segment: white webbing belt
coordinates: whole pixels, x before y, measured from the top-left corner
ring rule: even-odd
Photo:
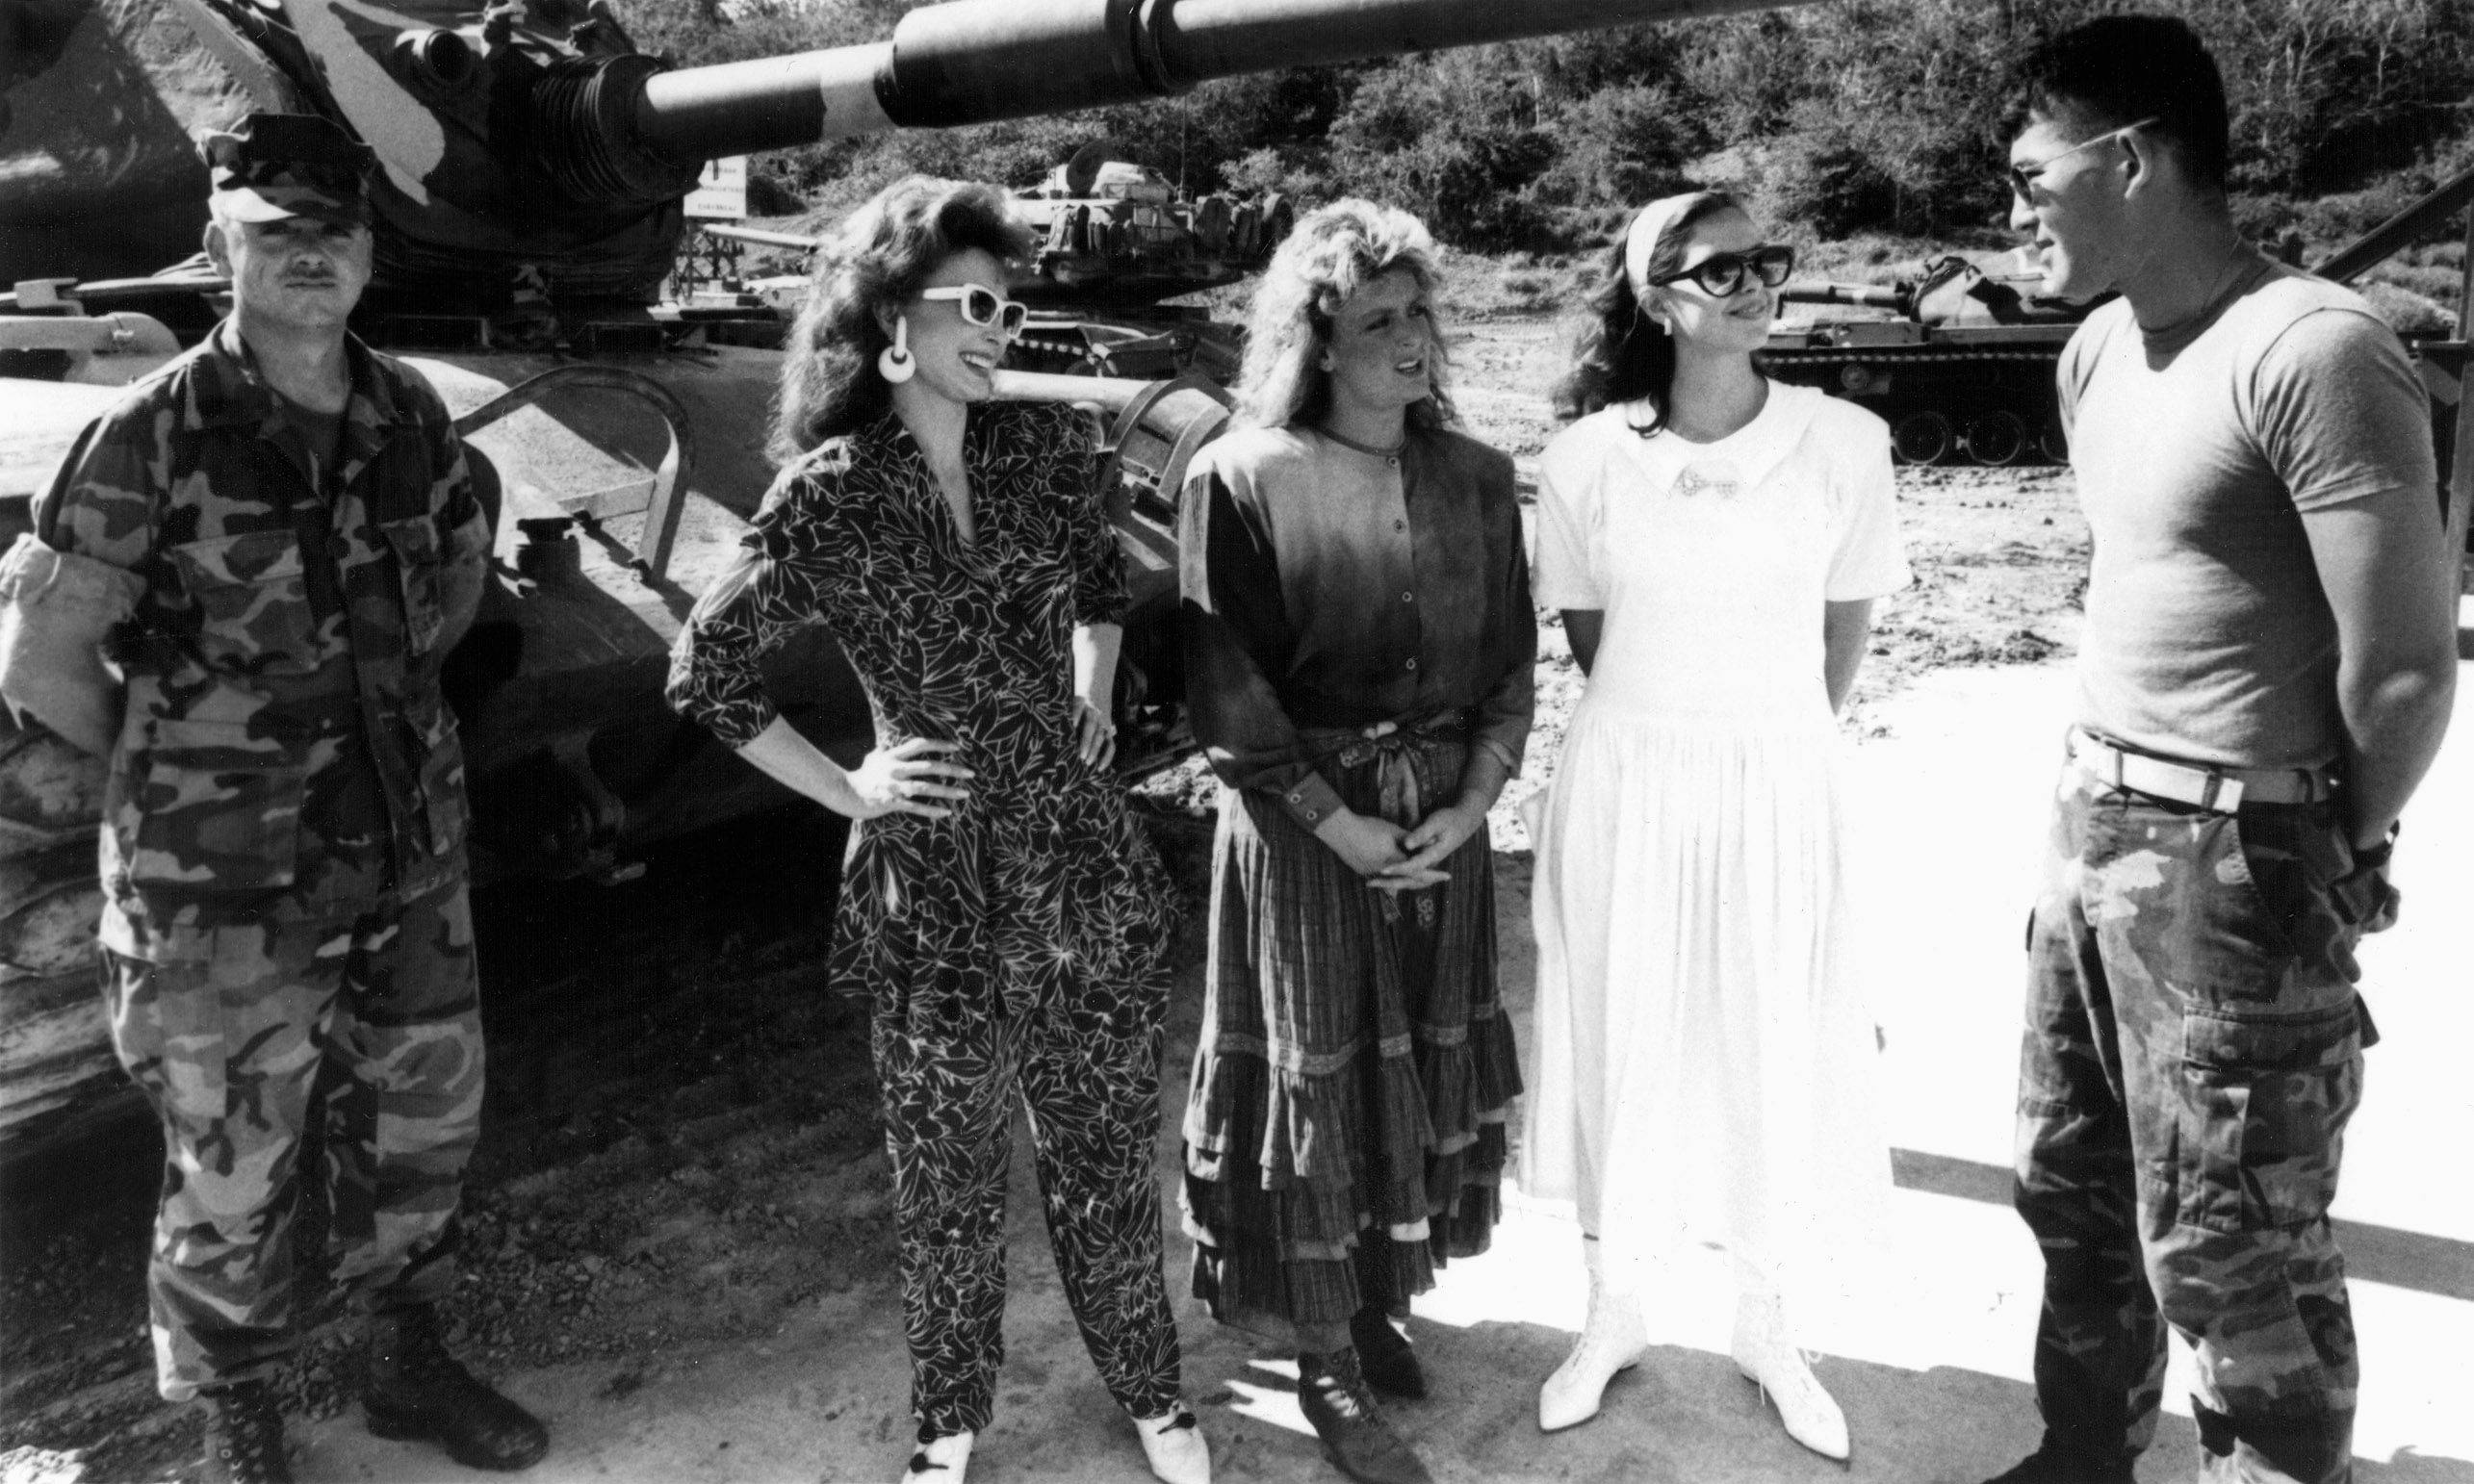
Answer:
[[[2119,788],[2215,811],[2231,813],[2247,801],[2281,804],[2306,804],[2333,797],[2334,778],[2321,770],[2228,768],[2180,762],[2124,750],[2075,728],[2068,734],[2070,758],[2096,780]]]

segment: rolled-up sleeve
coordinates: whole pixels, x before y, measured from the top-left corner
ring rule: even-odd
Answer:
[[[109,678],[98,658],[115,629],[132,621],[147,589],[142,573],[152,549],[154,506],[148,466],[159,455],[150,419],[124,409],[99,419],[81,433],[46,490],[33,502],[34,532],[22,535],[0,561],[0,694],[16,716],[34,716],[51,725],[79,719],[108,730]]]
[[[75,553],[56,550],[27,532],[0,559],[0,695],[21,723],[28,715],[52,725],[95,709],[100,672],[97,658],[112,628],[132,617],[144,585],[133,573]]]
[[[780,716],[779,707],[762,686],[760,659],[797,628],[821,619],[823,601],[836,580],[816,509],[826,501],[812,474],[778,482],[764,501],[734,562],[698,601],[674,645],[666,692],[667,703],[678,714],[703,725],[734,749],[749,744]]]
[[[1281,705],[1265,671],[1281,664],[1296,643],[1283,604],[1275,548],[1258,516],[1208,462],[1189,478],[1179,504],[1180,576],[1189,709],[1194,729],[1216,775],[1232,786],[1271,793],[1301,827],[1311,831],[1343,807],[1338,793],[1304,756],[1300,732]]]

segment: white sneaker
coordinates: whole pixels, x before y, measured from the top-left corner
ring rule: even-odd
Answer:
[[[1157,1418],[1136,1420],[1137,1431],[1152,1473],[1166,1484],[1210,1484],[1211,1463],[1207,1443],[1198,1426],[1195,1414],[1182,1403]]]
[[[1552,1432],[1585,1421],[1599,1412],[1604,1390],[1613,1375],[1637,1364],[1647,1347],[1647,1335],[1635,1293],[1613,1292],[1594,1270],[1590,1277],[1590,1297],[1585,1327],[1560,1367],[1542,1384],[1537,1404],[1540,1430]]]
[[[1801,1351],[1791,1341],[1781,1302],[1775,1293],[1740,1294],[1731,1351],[1740,1372],[1762,1388],[1768,1401],[1776,1407],[1791,1439],[1826,1458],[1844,1462],[1849,1456],[1850,1439],[1843,1412],[1816,1377]]]
[[[964,1431],[916,1446],[896,1484],[963,1484],[975,1437],[972,1431]]]

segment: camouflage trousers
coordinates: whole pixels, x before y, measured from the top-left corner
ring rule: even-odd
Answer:
[[[2196,1346],[2204,1480],[2332,1484],[2349,1479],[2358,1364],[2342,1264],[2329,1222],[2345,1126],[2360,1097],[2363,1047],[2376,1037],[2355,990],[2357,916],[2331,887],[2352,870],[2351,850],[2333,806],[2245,804],[2237,814],[2211,812],[2115,789],[2066,766],[2053,818],[2052,860],[2028,931],[2030,980],[2019,1094],[2016,1205],[2042,1246],[2047,1272],[2033,1371],[2049,1441],[2094,1461],[2134,1453],[2153,1441],[2171,1324]]]
[[[289,1353],[299,1158],[316,1090],[324,1123],[323,1175],[331,1215],[329,1248],[336,1280],[363,1309],[417,1306],[445,1299],[452,1284],[453,1227],[464,1167],[478,1134],[484,1070],[471,912],[462,882],[416,897],[388,900],[345,920],[262,924],[215,931],[207,956],[153,962],[107,951],[102,974],[116,1053],[161,1116],[168,1154],[147,1281],[160,1393],[169,1400],[269,1372]]]

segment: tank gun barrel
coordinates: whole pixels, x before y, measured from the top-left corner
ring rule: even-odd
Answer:
[[[636,144],[679,164],[905,127],[947,127],[1173,95],[1207,80],[1285,67],[1326,64],[1573,31],[1775,7],[1776,0],[954,0],[909,12],[887,42],[657,73],[643,80],[631,113]]]
[[[1850,305],[1888,309],[1903,313],[1911,311],[1915,301],[1914,289],[1905,285],[1887,286],[1817,282],[1792,282],[1783,287],[1777,295],[1782,302]]]
[[[709,220],[697,222],[699,229],[709,235],[760,245],[812,251],[821,245],[823,239],[815,236],[775,231],[726,224]]]

